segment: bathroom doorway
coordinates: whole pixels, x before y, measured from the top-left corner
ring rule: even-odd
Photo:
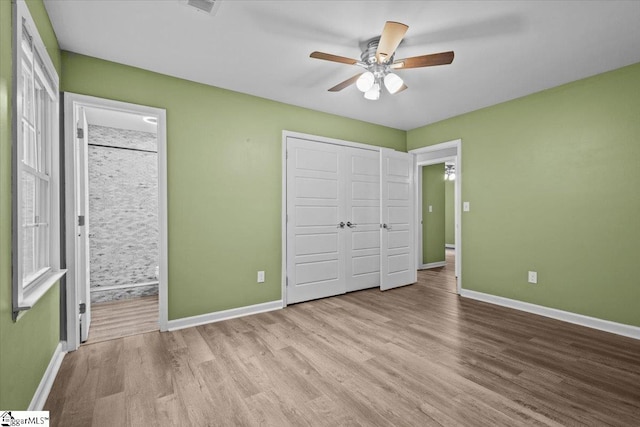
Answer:
[[[134,334],[158,330],[158,301],[159,247],[158,207],[157,122],[155,118],[131,113],[86,107],[84,111],[86,118],[86,131],[88,186],[88,215],[87,220],[89,247],[89,282],[92,317],[87,343],[91,343]]]
[[[73,272],[73,282],[67,305],[72,307],[74,297],[78,308],[78,325],[72,325],[73,312],[67,316],[68,332],[77,328],[75,348],[82,342],[89,344],[161,329],[163,290],[161,279],[166,250],[162,244],[162,224],[165,217],[161,208],[165,201],[162,196],[167,185],[161,185],[162,165],[158,154],[164,143],[158,144],[165,132],[159,132],[158,119],[164,120],[164,115],[115,107],[108,104],[74,102],[72,107],[74,131],[71,144],[66,147],[67,164],[73,165],[73,175],[67,184],[67,222],[77,219],[71,230],[67,230],[68,260],[73,259],[73,265],[66,266]]]

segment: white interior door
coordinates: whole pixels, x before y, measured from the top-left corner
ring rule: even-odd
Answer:
[[[414,188],[414,181],[415,159],[413,155],[382,148],[380,156],[381,182],[381,225],[380,231],[381,249],[381,280],[380,289],[385,290],[417,282],[417,271],[415,249],[415,234],[414,205],[415,201]]]
[[[75,150],[76,190],[76,200],[77,234],[76,243],[76,282],[80,315],[80,342],[85,342],[88,338],[89,329],[91,321],[90,290],[89,238],[88,211],[89,198],[88,179],[88,128],[84,107],[75,108],[76,118]]]
[[[346,255],[346,285],[347,291],[353,291],[380,286],[380,152],[354,148],[344,147],[346,162],[346,227],[345,231]]]
[[[313,142],[295,138],[287,138],[287,303],[293,303],[346,293],[344,244],[345,232],[345,187],[342,182],[344,174],[344,157],[340,146]]]

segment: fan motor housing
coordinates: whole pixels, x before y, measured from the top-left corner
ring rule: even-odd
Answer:
[[[361,61],[367,64],[372,65],[377,63],[376,57],[376,53],[379,45],[380,37],[378,36],[366,42],[366,46],[361,55]],[[385,62],[389,64],[393,62],[395,55],[395,51],[394,54]]]

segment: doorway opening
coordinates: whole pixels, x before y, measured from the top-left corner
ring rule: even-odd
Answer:
[[[461,210],[461,139],[409,151],[416,156],[417,222],[416,226],[418,247],[417,265],[420,270],[427,271],[431,269],[453,273],[450,277],[453,280],[447,280],[440,284],[447,290],[460,294],[462,288],[461,265]],[[421,272],[420,277],[428,275]]]
[[[67,93],[65,97],[65,136],[66,250],[67,268],[71,273],[67,282],[67,350],[76,350],[81,343],[93,343],[130,335],[166,329],[167,308],[166,303],[167,242],[166,207],[166,139],[164,110]]]
[[[92,315],[87,344],[130,335],[158,330],[158,291],[159,257],[157,142],[157,121],[139,114],[88,107],[84,111],[86,123],[86,134],[82,142],[87,145],[88,214],[85,219],[89,244],[89,297],[87,302]]]

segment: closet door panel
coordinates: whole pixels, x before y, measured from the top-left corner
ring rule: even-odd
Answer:
[[[345,215],[344,157],[340,146],[324,144],[290,137],[287,141],[287,304],[345,293],[345,231],[338,225]]]
[[[345,147],[346,167],[346,221],[352,225],[346,227],[346,282],[347,291],[352,291],[380,286],[380,163],[379,152]]]
[[[414,158],[411,154],[382,149],[381,154],[381,221],[384,227],[380,230],[381,238],[381,289],[383,290],[414,283],[417,279],[417,268],[415,264],[415,242],[414,209],[415,194],[413,190]]]

